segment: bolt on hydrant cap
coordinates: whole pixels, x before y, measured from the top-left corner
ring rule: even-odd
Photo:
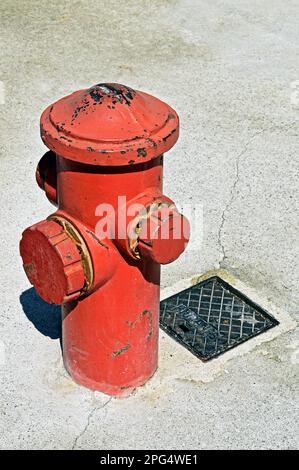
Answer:
[[[59,155],[72,160],[93,165],[129,165],[145,162],[159,156],[171,148],[178,139],[179,129],[179,121],[176,112],[164,102],[146,93],[132,89],[123,85],[112,83],[104,83],[95,85],[88,89],[78,91],[61,99],[45,110],[41,117],[41,135],[44,142],[50,149]]]
[[[23,232],[23,236],[20,245],[20,251],[23,261],[25,271],[29,280],[41,297],[47,302],[59,304],[69,299],[73,299],[79,296],[83,287],[85,282],[84,271],[80,253],[75,243],[59,224],[53,221],[47,220],[38,223],[28,228]]]

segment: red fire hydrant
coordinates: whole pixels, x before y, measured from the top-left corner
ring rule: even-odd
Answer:
[[[179,131],[179,123],[177,113],[165,103],[147,94],[122,85],[108,83],[81,90],[61,99],[45,110],[41,117],[41,136],[49,150],[38,164],[36,175],[38,184],[58,209],[53,215],[25,230],[20,245],[24,268],[30,282],[45,301],[62,305],[63,354],[65,367],[76,382],[94,390],[99,390],[111,395],[125,395],[152,376],[157,366],[160,272],[160,265],[174,261],[184,250],[189,238],[189,224],[176,208],[173,202],[162,194],[163,154],[176,143]]]

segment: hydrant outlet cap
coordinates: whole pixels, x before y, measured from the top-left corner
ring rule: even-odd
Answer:
[[[84,271],[80,253],[75,243],[59,224],[53,221],[42,221],[28,228],[24,231],[22,239],[20,243],[20,251],[23,261],[24,268],[28,278],[31,283],[35,288],[38,294],[46,301],[50,303],[60,304],[67,300],[77,298],[81,293],[85,280]]]
[[[176,112],[164,102],[146,93],[132,89],[123,85],[112,83],[105,83],[95,85],[88,89],[78,91],[61,99],[45,110],[41,117],[41,135],[45,145],[57,154],[66,158],[83,163],[108,166],[115,165],[132,165],[148,161],[162,154],[171,148],[178,139],[179,129],[179,121]]]

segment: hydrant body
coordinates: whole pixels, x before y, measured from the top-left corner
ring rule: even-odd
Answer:
[[[189,224],[177,210],[173,202],[162,194],[163,153],[174,145],[178,137],[178,118],[174,110],[154,97],[118,84],[100,84],[86,90],[82,90],[64,98],[45,110],[41,118],[41,136],[50,150],[42,159],[37,168],[37,182],[45,191],[48,197],[59,209],[47,219],[23,231],[20,249],[27,276],[38,292],[47,302],[62,303],[63,354],[65,367],[76,382],[94,390],[99,390],[112,395],[125,395],[148,379],[156,371],[158,346],[160,275],[160,265],[174,261],[185,248],[189,235]]]

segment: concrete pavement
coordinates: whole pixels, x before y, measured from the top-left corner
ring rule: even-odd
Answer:
[[[117,0],[62,2],[2,0],[0,8],[2,18],[0,78],[4,92],[0,107],[1,143],[1,253],[0,436],[0,448],[115,449],[298,448],[298,382],[299,336],[290,318],[298,320],[298,124],[299,108],[298,33],[299,4],[294,0],[231,0],[210,2],[202,0]],[[120,82],[160,97],[176,109],[181,117],[181,138],[165,159],[165,193],[181,204],[199,204],[203,209],[203,237],[196,250],[189,250],[175,263],[163,268],[163,288],[170,288],[182,278],[191,278],[212,269],[224,269],[275,307],[275,311],[284,313],[288,327],[276,337],[234,354],[213,373],[205,373],[203,364],[161,332],[159,370],[153,379],[129,398],[118,400],[80,388],[69,379],[62,366],[59,339],[59,313],[56,307],[48,307],[38,299],[26,280],[18,254],[18,243],[23,229],[46,216],[52,209],[35,183],[35,166],[45,149],[39,136],[39,114],[51,102],[79,88],[106,81]]]

